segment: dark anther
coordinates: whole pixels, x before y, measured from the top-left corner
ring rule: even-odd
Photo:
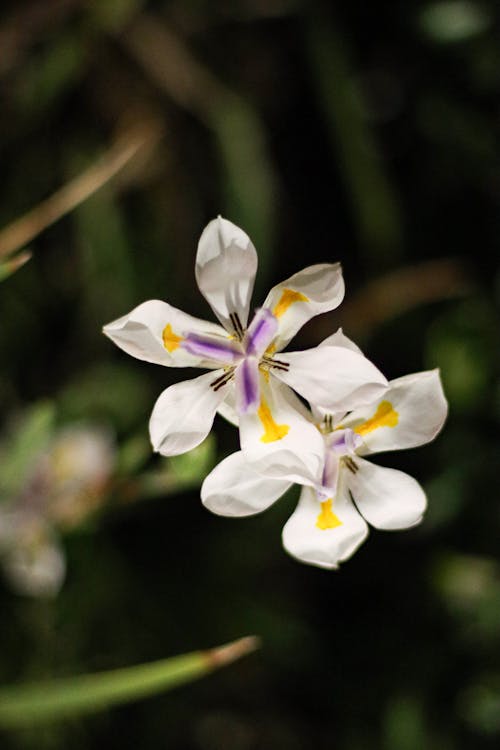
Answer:
[[[344,457],[344,462],[347,468],[354,474],[356,474],[359,469],[359,467],[358,466],[350,456],[346,456],[348,457]]]
[[[230,313],[229,317],[236,337],[240,341],[244,338],[244,330],[238,315],[235,311],[234,313]]]
[[[220,376],[210,383],[210,387],[211,386],[215,392],[223,386],[232,378],[233,374],[233,369],[225,372]]]

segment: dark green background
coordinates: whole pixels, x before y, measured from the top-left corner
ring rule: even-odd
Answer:
[[[197,490],[122,506],[115,500],[100,521],[67,536],[68,580],[55,601],[31,601],[11,593],[5,582],[0,587],[0,682],[118,667],[218,644],[252,632],[263,638],[262,651],[190,687],[87,719],[3,738],[1,748],[168,748],[196,750],[322,750],[496,748],[500,740],[500,541],[498,336],[500,193],[498,146],[500,71],[498,3],[308,2],[304,0],[217,1],[53,0],[26,3],[3,0],[0,18],[0,225],[5,225],[30,209],[106,151],[120,128],[155,117],[164,134],[151,156],[33,241],[34,260],[0,286],[0,404],[4,423],[38,399],[54,400],[61,425],[83,417],[112,424],[120,443],[147,441],[147,419],[159,391],[185,374],[131,360],[100,335],[101,326],[148,298],[162,298],[190,313],[211,319],[211,312],[196,288],[193,271],[197,240],[205,224],[219,212],[241,226],[255,239],[260,265],[254,302],[257,306],[272,285],[308,264],[341,260],[346,278],[346,301],[339,310],[308,323],[293,345],[312,347],[341,324],[390,379],[418,369],[440,366],[451,409],[447,426],[434,445],[375,459],[414,474],[429,492],[429,512],[419,529],[398,533],[373,532],[362,548],[336,573],[303,566],[285,556],[279,535],[297,497],[293,493],[262,516],[239,521],[216,518],[202,508]],[[237,433],[217,418],[215,427],[220,457],[237,448]],[[191,86],[176,39],[199,67]],[[177,73],[166,88],[152,70],[166,68]],[[146,453],[145,471],[162,462]]]

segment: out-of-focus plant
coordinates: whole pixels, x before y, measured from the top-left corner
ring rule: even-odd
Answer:
[[[147,664],[100,673],[61,679],[38,684],[10,686],[0,689],[0,726],[13,729],[30,727],[34,724],[50,723],[63,718],[72,717],[105,710],[112,706],[129,702],[165,691],[197,679],[254,651],[260,645],[257,638],[249,636],[209,650],[195,652]]]
[[[59,429],[54,429],[54,408],[49,404],[38,404],[31,408],[17,426],[13,436],[5,439],[0,459],[2,500],[0,507],[0,554],[5,574],[16,592],[35,596],[52,596],[59,591],[65,576],[65,558],[59,537],[62,532],[78,525],[98,508],[103,501],[108,481],[114,469],[116,454],[113,438],[108,430],[93,424],[77,424]]]
[[[16,271],[31,259],[31,253],[27,251],[24,251],[13,257],[0,262],[0,282],[11,276]]]
[[[60,427],[55,424],[56,408],[50,402],[39,402],[27,410],[0,442],[0,559],[5,575],[14,589],[21,594],[44,597],[57,595],[64,581],[66,565],[61,536],[82,526],[106,508],[111,509],[143,499],[170,495],[198,485],[214,464],[215,444],[213,440],[207,440],[188,455],[172,458],[151,469],[142,468],[151,449],[141,436],[131,437],[118,449],[110,429],[95,422],[74,421]]]

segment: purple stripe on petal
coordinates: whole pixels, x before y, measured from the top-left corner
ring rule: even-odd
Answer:
[[[258,356],[262,355],[271,343],[276,334],[278,327],[278,320],[268,308],[261,308],[257,310],[251,323],[247,330],[244,344],[248,354]]]
[[[191,354],[225,364],[235,364],[243,357],[240,347],[236,344],[230,341],[226,341],[221,338],[206,336],[191,333],[186,335],[180,345]]]
[[[333,450],[325,450],[325,459],[322,477],[322,486],[331,494],[336,492],[339,470],[339,457]]]
[[[237,409],[240,414],[244,414],[251,413],[256,411],[260,401],[260,376],[258,364],[258,360],[253,357],[248,357],[240,363],[235,372],[235,378]]]

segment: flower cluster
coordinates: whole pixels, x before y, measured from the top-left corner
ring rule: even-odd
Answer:
[[[149,425],[152,447],[162,455],[173,456],[193,449],[209,434],[217,412],[238,427],[241,450],[222,461],[204,481],[201,493],[204,505],[219,515],[242,516],[258,513],[273,504],[293,483],[303,486],[298,506],[283,530],[283,545],[297,559],[326,568],[334,568],[356,550],[368,533],[367,522],[380,529],[402,529],[420,522],[427,502],[419,483],[402,472],[373,465],[364,457],[378,451],[414,447],[433,440],[446,419],[447,405],[437,371],[417,373],[389,382],[340,329],[312,350],[283,352],[297,331],[313,316],[335,309],[345,296],[340,263],[309,266],[273,288],[249,321],[250,304],[257,267],[257,253],[249,237],[239,227],[220,217],[209,223],[199,241],[195,270],[199,288],[220,323],[203,322],[159,300],[146,301],[126,315],[104,327],[104,331],[122,350],[142,360],[173,367],[200,367],[209,371],[197,378],[172,385],[162,392],[153,409]]]

